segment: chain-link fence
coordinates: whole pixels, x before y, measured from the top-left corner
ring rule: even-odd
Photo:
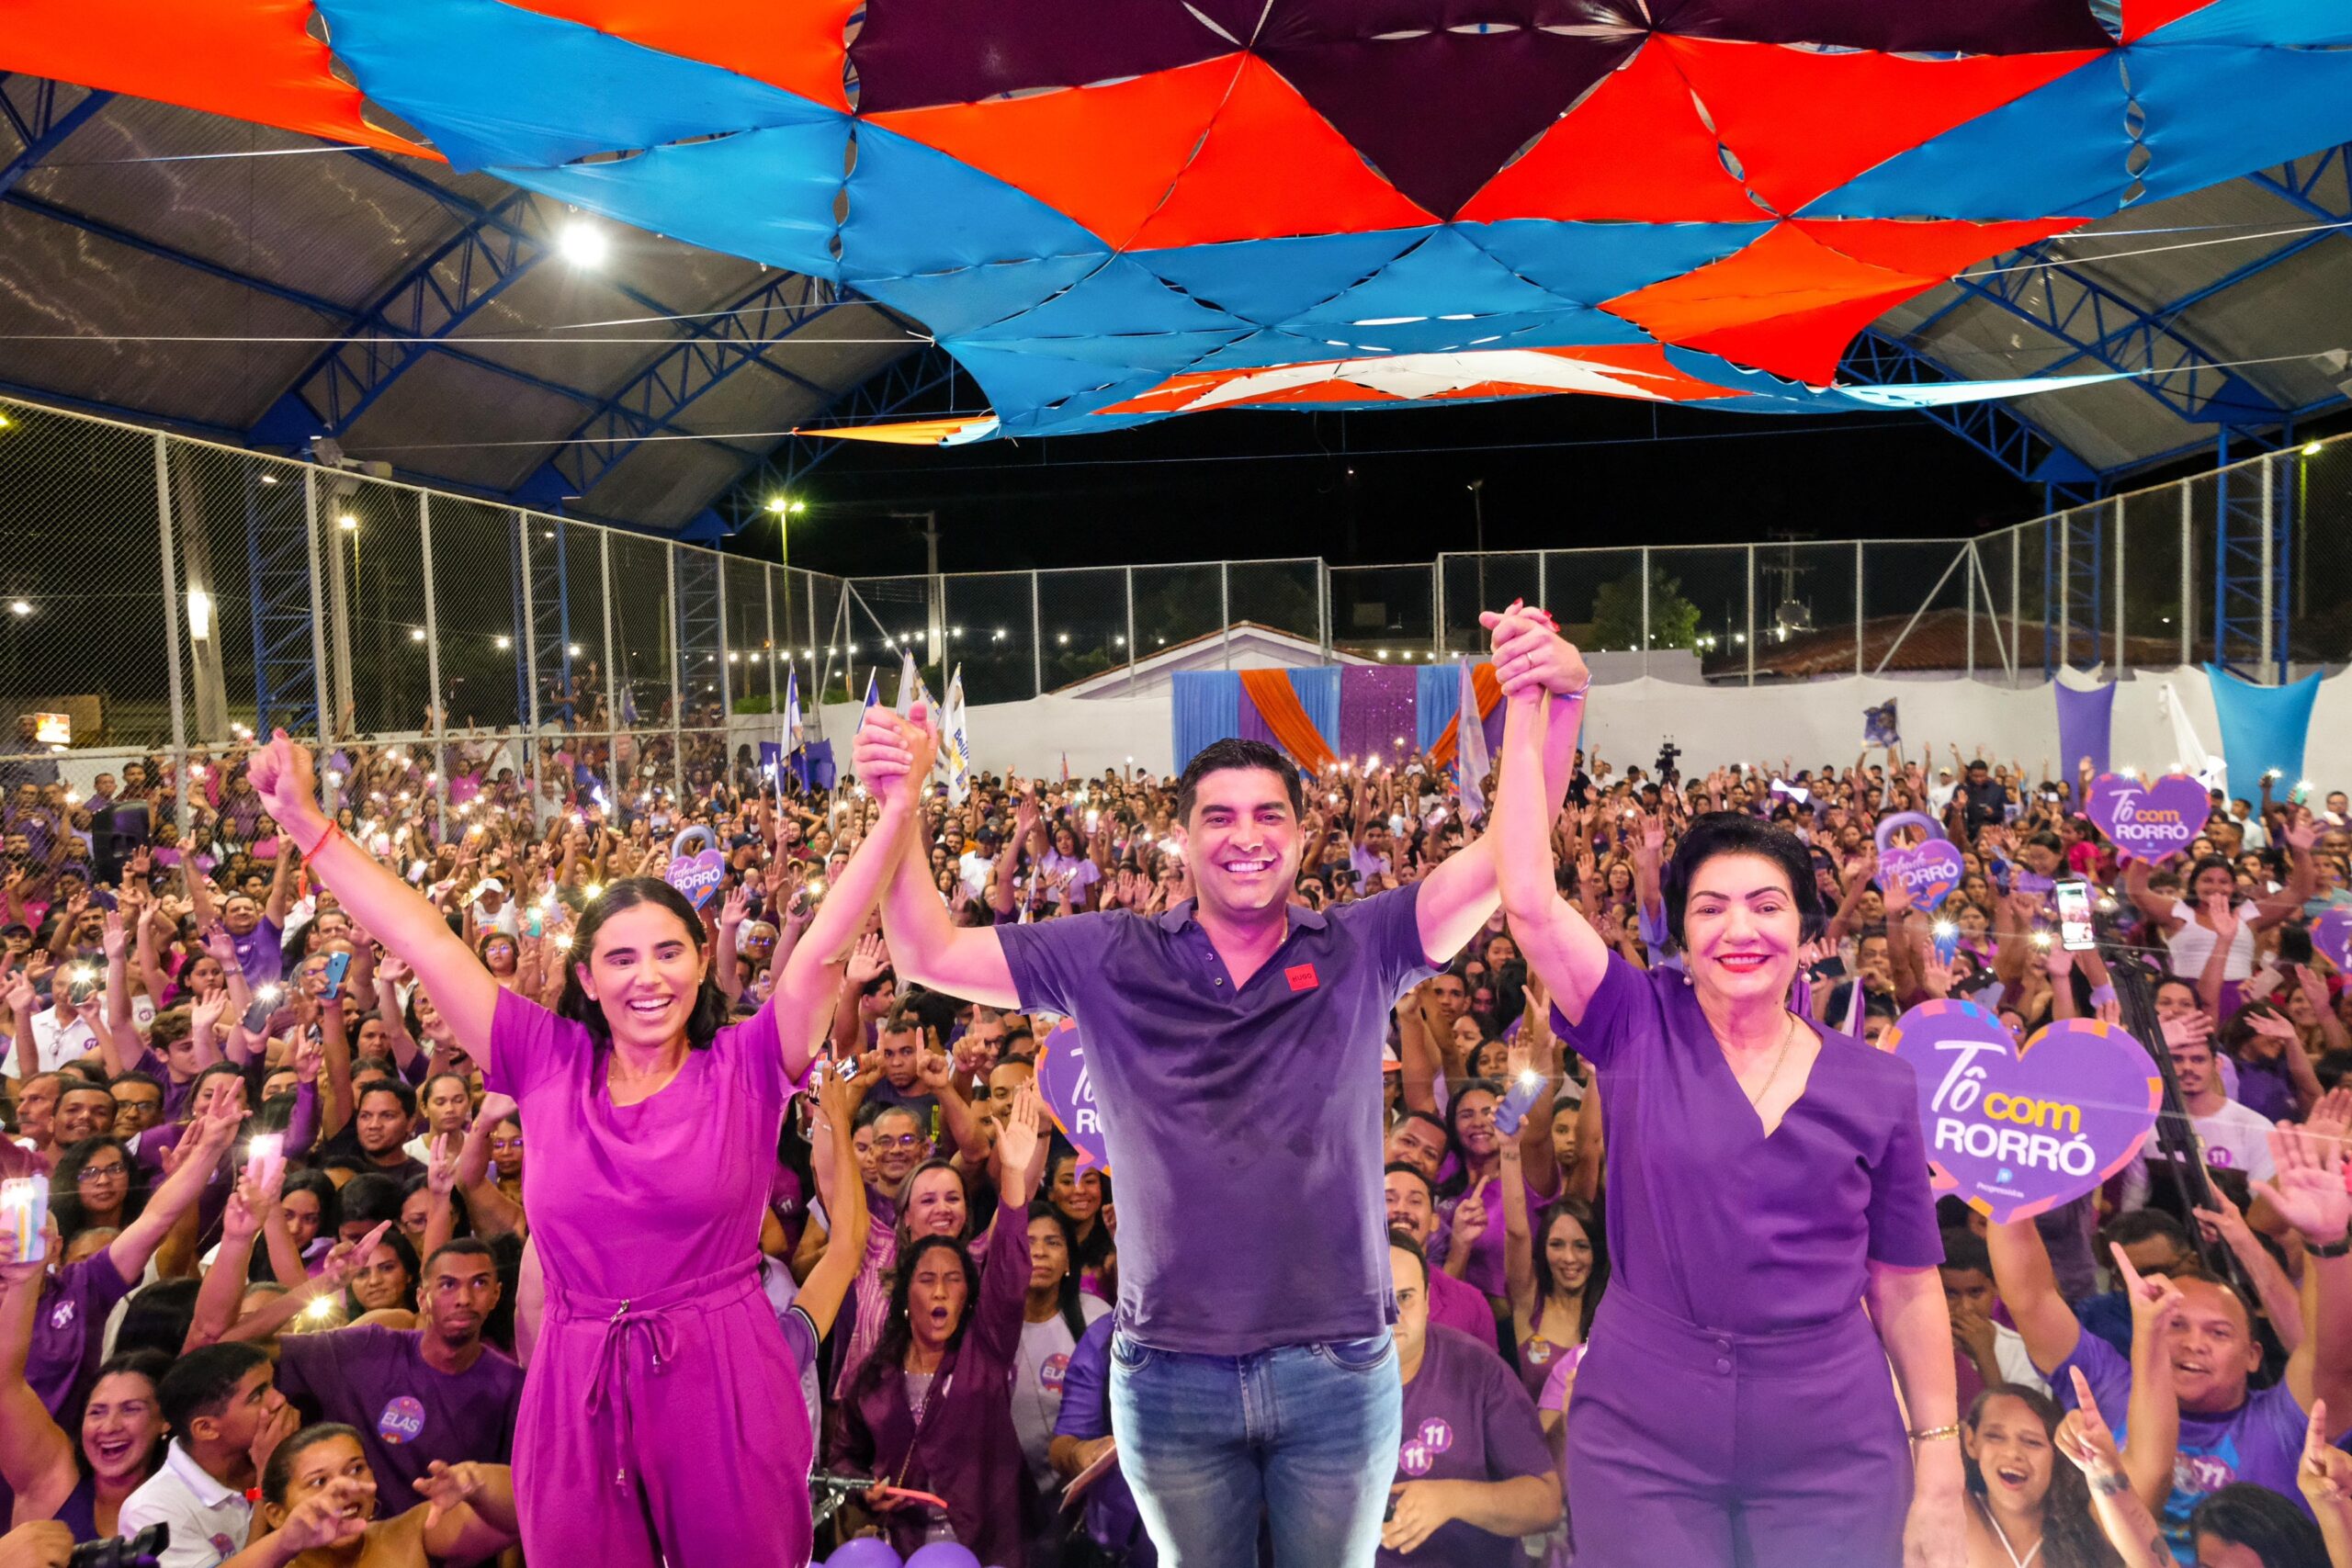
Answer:
[[[2058,668],[2153,669],[2211,660],[2263,682],[2344,662],[2352,645],[2352,553],[2331,547],[2352,523],[2352,437],[2284,449],[2211,474],[2099,501],[1970,540],[1818,541],[1442,554],[1433,563],[1334,568],[1317,558],[842,579],[521,509],[0,399],[0,694],[15,742],[0,744],[0,772],[82,788],[122,767],[203,767],[268,730],[414,745],[446,805],[448,747],[537,778],[563,768],[612,796],[751,776],[796,675],[808,726],[820,732],[820,704],[896,693],[895,667],[911,651],[934,695],[959,669],[970,705],[1150,690],[1172,670],[1345,659],[1425,663],[1480,649],[1479,610],[1518,599],[1544,605],[1612,671],[1701,683],[1759,683],[1885,672],[2033,683]]]

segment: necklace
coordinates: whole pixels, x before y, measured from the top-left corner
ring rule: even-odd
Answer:
[[[2039,1538],[2022,1558],[2018,1556],[1987,1503],[1982,1498],[1977,1498],[1978,1506],[1987,1524],[1991,1528],[2014,1568],[2029,1568],[2038,1556],[2046,1538]]]
[[[1760,1112],[1760,1103],[1775,1084],[1793,1042],[1795,1024],[1794,1019],[1784,1014],[1784,1027],[1783,1037],[1768,1077],[1755,1092],[1748,1092],[1743,1084],[1743,1093],[1747,1095],[1752,1109]]]

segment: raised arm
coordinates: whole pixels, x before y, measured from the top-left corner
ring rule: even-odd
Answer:
[[[871,1220],[851,1135],[852,1112],[847,1090],[837,1076],[828,1071],[819,1074],[819,1127],[812,1138],[828,1173],[827,1216],[833,1227],[822,1256],[800,1281],[796,1302],[809,1316],[820,1338],[828,1333],[863,1264]]]
[[[172,1172],[156,1190],[139,1216],[125,1225],[107,1247],[107,1255],[125,1284],[135,1285],[142,1279],[148,1264],[181,1216],[191,1210],[229,1149],[243,1117],[242,1080],[220,1083],[205,1115],[190,1126],[175,1152],[177,1160]]]
[[[2083,1471],[2090,1491],[2094,1514],[2124,1568],[2168,1568],[2174,1560],[2152,1513],[2138,1495],[2084,1372],[2078,1368],[2070,1369],[2076,1399],[2076,1409],[2066,1414],[2056,1434],[2057,1449]]]
[[[500,987],[476,956],[449,929],[439,911],[336,828],[319,807],[313,763],[310,754],[279,731],[249,762],[249,777],[266,807],[300,846],[313,871],[358,920],[416,971],[469,1055],[488,1072],[492,1055],[492,1027]]]
[[[2321,1257],[2315,1249],[2341,1246],[2352,1223],[2352,1197],[2344,1184],[2342,1146],[2336,1140],[2284,1124],[2269,1131],[2268,1142],[2277,1174],[2273,1181],[2252,1181],[2251,1189],[2300,1234],[2306,1246],[2305,1292],[2309,1307],[2305,1338],[2290,1358],[2284,1379],[2300,1407],[2308,1412],[2321,1399],[2335,1410],[2352,1410],[2352,1256]]]
[[[1558,716],[1542,689],[1524,687],[1506,698],[1508,706],[1493,814],[1494,830],[1480,842],[1493,845],[1501,900],[1512,931],[1552,998],[1572,1022],[1578,1021],[1606,970],[1608,948],[1604,941],[1555,889],[1550,820],[1558,805],[1545,795],[1544,766],[1549,725],[1557,717],[1575,728],[1574,709]]]
[[[954,924],[910,836],[876,832],[869,839],[888,838],[899,851],[882,900],[884,928],[901,979],[992,1007],[1016,1009],[1020,1002],[1001,942],[993,928],[958,928]],[[884,800],[904,794],[910,813],[925,775],[914,767],[916,758],[933,744],[927,728],[877,706],[858,732],[854,750],[857,775]]]
[[[17,1262],[15,1236],[0,1233],[0,1475],[20,1502],[54,1507],[64,1501],[79,1473],[74,1444],[49,1414],[26,1375],[47,1261]],[[47,1249],[52,1257],[62,1248],[53,1218],[46,1234]]]
[[[2049,1376],[2073,1354],[2080,1339],[2080,1324],[2061,1293],[2043,1242],[2030,1219],[1988,1225],[1986,1238],[1998,1293],[2037,1370]]]

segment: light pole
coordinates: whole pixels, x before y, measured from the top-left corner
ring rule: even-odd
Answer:
[[[1480,610],[1487,609],[1483,529],[1483,477],[1468,482],[1467,487],[1472,498],[1474,512],[1474,547],[1477,561],[1476,577],[1478,592],[1478,604]]]
[[[771,498],[766,504],[766,509],[778,517],[780,557],[780,564],[788,569],[788,521],[791,516],[805,513],[807,507],[805,501],[795,500],[780,494]]]

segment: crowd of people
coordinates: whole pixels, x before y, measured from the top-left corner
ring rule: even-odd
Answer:
[[[1702,773],[1612,764],[1577,748],[1582,665],[1536,616],[1493,616],[1509,719],[1495,769],[1467,788],[1439,756],[1306,775],[1267,748],[1222,742],[1175,779],[1125,770],[933,783],[929,728],[879,711],[840,788],[815,790],[717,750],[272,743],[128,765],[85,797],[20,771],[0,806],[0,1031],[6,1038],[0,1174],[45,1187],[40,1245],[0,1244],[0,1568],[56,1568],[72,1546],[168,1524],[170,1568],[326,1563],[801,1562],[878,1535],[900,1556],[948,1540],[997,1568],[1246,1562],[1614,1562],[2352,1568],[2352,981],[2312,942],[2320,917],[2352,904],[2352,815],[2345,797],[2220,792],[2190,852],[2153,865],[2120,855],[2079,810],[2088,772],[1900,750],[1815,767],[1726,758]],[[2155,959],[2154,1014],[2206,1165],[2202,1184],[2154,1148],[2094,1194],[2004,1225],[1929,1190],[1907,1067],[1870,1045],[1923,1000],[1970,998],[2023,1041],[2054,1019],[2120,1016],[2116,975],[2053,939],[2052,879],[2086,880],[2112,944]],[[1923,812],[1961,849],[1964,874],[1936,909],[1880,881],[1875,827]],[[1081,1041],[1112,1140],[1109,1172],[1057,1129],[1038,1064]],[[706,828],[723,867],[696,900],[663,881],[677,834]],[[91,812],[147,806],[153,841],[102,857]],[[1370,1529],[1312,1516],[1359,1481],[1372,1492]]]

